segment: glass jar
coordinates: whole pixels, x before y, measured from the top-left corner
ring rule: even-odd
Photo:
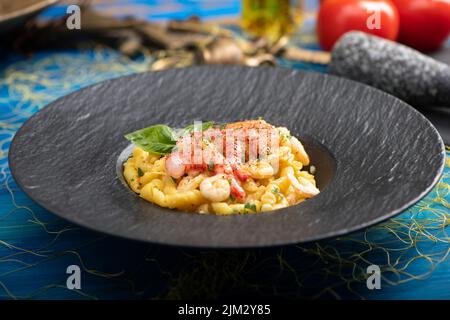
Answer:
[[[301,25],[303,18],[303,0],[242,0],[242,26],[245,31],[252,36],[260,36],[265,37],[271,41],[277,41],[280,37],[293,33]]]

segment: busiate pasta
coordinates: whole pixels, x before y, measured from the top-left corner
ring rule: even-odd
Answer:
[[[131,156],[124,164],[123,175],[130,188],[144,199],[163,207],[204,214],[216,214],[220,215],[254,213],[279,209],[297,204],[318,194],[319,190],[316,186],[314,175],[304,168],[310,164],[310,160],[301,142],[284,127],[275,127],[262,120],[249,120],[220,126],[212,125],[195,130],[184,130],[182,135],[177,135],[170,132],[164,135],[158,132],[157,138],[168,136],[165,141],[168,147],[161,151],[161,141],[151,140],[154,132],[148,128],[133,137],[136,145]],[[151,143],[145,143],[145,138]]]

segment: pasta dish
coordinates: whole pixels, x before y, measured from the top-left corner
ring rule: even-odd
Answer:
[[[133,152],[124,164],[123,175],[130,188],[144,199],[163,207],[205,214],[248,214],[279,209],[297,204],[320,193],[314,177],[315,167],[310,165],[310,159],[299,139],[291,135],[286,127],[276,127],[261,119],[224,124],[216,124],[212,122],[196,122],[192,125],[182,129],[176,130],[164,125],[156,125],[127,134],[125,137],[135,144]]]

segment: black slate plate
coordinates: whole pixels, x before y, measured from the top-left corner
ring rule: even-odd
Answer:
[[[28,120],[14,137],[9,156],[11,171],[17,182],[28,195],[47,209],[77,224],[114,235],[157,243],[207,247],[252,247],[304,242],[342,234],[368,226],[399,213],[426,195],[437,181],[444,167],[444,145],[436,130],[425,117],[403,102],[378,90],[352,81],[315,73],[308,73],[286,69],[207,66],[134,75],[96,84],[55,101]],[[260,117],[275,125],[286,126],[304,141],[316,168],[321,194],[299,205],[273,212],[251,215],[218,216],[181,213],[161,208],[142,200],[124,186],[120,172],[121,163],[126,156],[128,143],[122,136],[126,133],[158,122],[178,127],[200,120],[224,122]]]

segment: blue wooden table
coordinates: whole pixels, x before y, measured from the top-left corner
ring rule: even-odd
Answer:
[[[34,113],[56,98],[92,83],[126,74],[146,71],[152,56],[142,56],[133,61],[105,48],[74,51],[40,52],[29,58],[9,55],[0,65],[0,298],[70,299],[195,298],[278,296],[290,298],[409,299],[450,299],[450,293],[450,226],[450,162],[447,157],[445,173],[438,185],[426,198],[400,215],[390,220],[347,236],[302,245],[253,250],[235,250],[229,251],[185,249],[144,244],[107,236],[70,224],[47,211],[31,200],[20,190],[11,177],[7,161],[7,154],[11,139],[22,123]],[[148,19],[159,20],[187,17],[194,14],[206,19],[223,19],[236,18],[240,11],[240,1],[159,1],[127,0],[98,4],[98,9],[118,15],[136,14]],[[381,290],[369,290],[366,285],[366,267],[373,264],[380,266],[382,277]],[[66,288],[67,268],[72,264],[81,268],[81,288],[73,290]],[[313,30],[316,2],[306,1],[308,14],[303,31],[308,34]],[[278,61],[283,66],[324,72],[323,67],[286,61]],[[63,14],[67,8],[63,5],[58,5],[42,14],[45,19]],[[317,47],[312,36],[305,36],[298,39],[302,45],[312,48]]]

